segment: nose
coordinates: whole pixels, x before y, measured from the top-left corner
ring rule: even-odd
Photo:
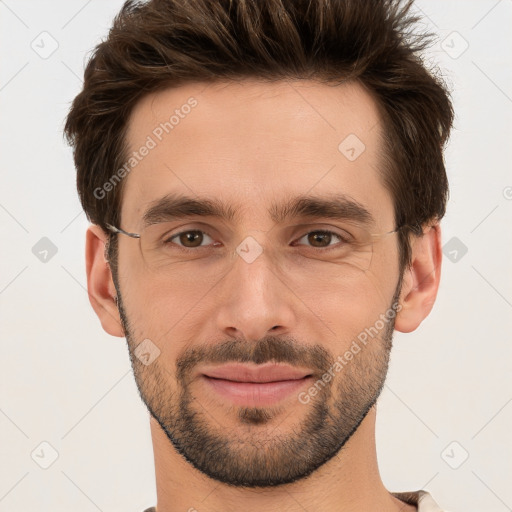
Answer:
[[[253,260],[242,256],[234,258],[233,267],[223,281],[217,297],[218,302],[217,315],[217,327],[227,336],[241,337],[249,341],[256,341],[270,334],[275,336],[288,333],[294,329],[298,316],[298,300],[286,284],[283,276],[278,267],[267,252],[263,251]]]

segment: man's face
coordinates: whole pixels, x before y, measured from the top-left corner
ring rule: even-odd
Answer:
[[[143,217],[148,208],[168,194],[220,201],[239,215],[232,220],[201,216],[173,220],[173,234],[189,230],[189,235],[172,238],[177,247],[168,250],[168,263],[148,252],[153,246],[119,234],[117,287],[118,303],[138,389],[145,404],[175,447],[193,465],[209,477],[237,486],[269,486],[292,482],[306,476],[336,455],[360,424],[380,394],[386,376],[394,322],[390,311],[399,291],[398,242],[394,233],[373,243],[369,257],[367,247],[347,261],[342,252],[321,253],[323,247],[337,245],[339,238],[304,236],[324,229],[343,234],[347,225],[368,233],[385,233],[395,229],[392,198],[383,185],[381,171],[381,126],[374,101],[356,84],[331,87],[308,81],[270,84],[248,81],[236,84],[193,84],[147,96],[137,105],[130,119],[127,141],[132,152],[144,145],[153,146],[125,179],[120,228],[143,234]],[[227,363],[245,363],[252,367],[274,361],[302,369],[310,375],[293,392],[276,398],[235,401],[218,392],[202,372]],[[371,217],[347,220],[294,214],[278,221],[271,216],[272,209],[303,195],[329,199],[336,193],[366,210]],[[132,353],[143,340],[154,358],[148,365]],[[168,133],[160,127],[177,109],[179,120]],[[180,109],[192,97],[198,102],[193,108]]]

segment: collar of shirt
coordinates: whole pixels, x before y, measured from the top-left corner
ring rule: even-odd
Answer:
[[[449,512],[442,510],[439,506],[434,500],[432,496],[426,491],[422,490],[417,491],[403,492],[397,492],[391,493],[392,495],[408,504],[415,505],[417,506],[418,512]]]

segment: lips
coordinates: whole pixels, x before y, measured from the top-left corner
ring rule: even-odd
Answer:
[[[203,369],[202,374],[210,378],[219,379],[236,382],[257,383],[263,383],[299,380],[312,375],[311,371],[281,364],[269,363],[270,364],[252,366],[244,364],[231,364]]]
[[[230,364],[202,369],[202,382],[206,385],[209,395],[212,391],[221,398],[223,404],[227,401],[238,406],[267,407],[291,398],[312,380],[312,372],[307,369],[303,369],[281,364],[271,363],[264,365]]]

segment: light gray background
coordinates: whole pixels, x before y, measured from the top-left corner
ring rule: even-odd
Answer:
[[[84,234],[88,224],[77,197],[71,152],[62,139],[62,125],[71,101],[80,89],[86,55],[105,34],[122,1],[38,1],[0,0],[0,80],[1,174],[0,197],[1,249],[0,290],[1,361],[0,382],[0,511],[102,511],[137,512],[156,503],[153,460],[148,414],[137,394],[124,339],[110,337],[102,329],[87,299],[84,257]],[[512,509],[511,379],[512,229],[511,121],[512,117],[511,42],[512,0],[424,0],[418,3],[426,27],[439,33],[439,42],[427,56],[439,64],[453,90],[456,122],[446,156],[452,196],[443,226],[444,244],[456,237],[444,258],[441,289],[432,314],[415,333],[397,336],[387,383],[379,402],[377,432],[379,464],[385,485],[392,491],[428,489],[443,508],[455,512],[504,512]],[[34,255],[33,247],[46,236],[58,249],[43,262]],[[52,448],[42,442],[49,443],[59,456],[46,470],[39,466],[51,463]],[[194,505],[200,511],[201,496]]]

